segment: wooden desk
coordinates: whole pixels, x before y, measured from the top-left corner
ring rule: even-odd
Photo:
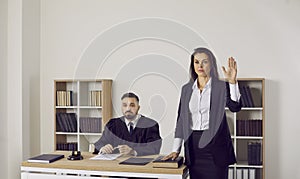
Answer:
[[[62,151],[54,153],[64,154],[65,158],[49,164],[36,163],[22,162],[21,169],[21,178],[24,179],[60,179],[64,178],[73,179],[84,179],[107,178],[107,176],[114,177],[114,176],[121,177],[155,178],[166,178],[179,179],[187,177],[188,169],[184,165],[177,169],[157,168],[152,168],[152,163],[148,163],[147,165],[137,166],[139,165],[121,165],[117,163],[127,159],[129,157],[121,157],[111,161],[90,160],[88,159],[95,156],[88,152],[82,154],[85,159],[78,161],[70,161],[66,158],[71,152],[60,152]],[[156,155],[152,156],[144,156],[150,158],[155,158]]]

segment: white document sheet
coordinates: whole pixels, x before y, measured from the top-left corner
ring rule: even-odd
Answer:
[[[114,160],[120,156],[122,155],[120,154],[99,154],[91,158],[89,159],[91,160]]]

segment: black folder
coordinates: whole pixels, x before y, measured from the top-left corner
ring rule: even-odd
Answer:
[[[119,164],[132,165],[145,165],[151,162],[154,158],[142,158],[132,157],[128,159],[119,163]]]
[[[44,154],[40,155],[30,158],[27,160],[28,162],[41,163],[51,163],[58,160],[65,157],[63,156],[65,155],[59,154]]]

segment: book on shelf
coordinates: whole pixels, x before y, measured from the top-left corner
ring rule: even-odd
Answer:
[[[62,132],[73,132],[71,128],[70,122],[68,116],[68,114],[66,113],[60,113],[59,115],[61,121],[62,119],[62,121],[65,131]]]
[[[156,158],[152,163],[153,163],[153,167],[156,168],[179,168],[183,163],[183,157],[181,156],[178,157],[174,160],[170,159],[166,160],[160,160],[165,156],[160,156]]]
[[[57,143],[56,146],[56,150],[72,151],[77,151],[78,149],[78,143],[76,142],[67,142],[65,143]]]
[[[77,130],[77,124],[76,113],[56,113],[56,131],[59,132],[76,132]]]
[[[73,106],[73,98],[72,95],[73,97],[73,92],[71,91],[67,91],[66,94],[66,106]]]
[[[251,168],[249,170],[249,179],[255,179],[256,175],[255,173],[256,173],[255,169]]]
[[[66,117],[70,127],[70,131],[72,132],[76,132],[77,130],[77,124],[76,113],[65,113]]]
[[[262,136],[262,119],[245,119],[241,120],[237,120],[237,135],[240,136]]]
[[[240,88],[241,98],[242,106],[245,107],[254,107],[254,104],[252,94],[249,86],[241,86]]]
[[[100,117],[80,117],[80,132],[85,133],[101,133],[102,122],[102,118]]]
[[[248,107],[248,101],[247,100],[249,99],[247,99],[245,91],[243,86],[240,86],[239,91],[240,89],[241,98],[240,99],[242,103],[242,107]]]
[[[59,113],[56,113],[56,132],[62,132],[66,131],[66,128],[65,130],[64,125]]]
[[[234,168],[229,168],[228,171],[228,179],[234,179]]]
[[[236,179],[260,179],[262,178],[261,173],[261,169],[249,168],[237,168],[236,171]],[[231,174],[231,172],[233,173],[233,168],[229,168],[228,175],[228,179],[234,179],[233,174]],[[229,170],[232,169],[232,171]]]
[[[60,154],[42,154],[34,157],[32,157],[27,160],[28,162],[37,163],[51,163],[60,159],[64,158],[64,155]]]
[[[102,106],[102,91],[98,90],[92,90],[89,95],[90,97],[90,106]]]
[[[59,106],[73,106],[73,91],[68,90],[66,91],[57,90],[56,93],[56,105]]]
[[[249,173],[248,168],[243,168],[243,179],[249,179]]]
[[[238,168],[236,170],[236,179],[243,179],[243,174],[242,176],[243,172],[242,174],[243,170],[244,169]]]
[[[254,107],[254,104],[252,94],[249,86],[247,86],[245,87],[246,93],[246,94],[249,104],[250,107]]]
[[[263,145],[259,142],[248,142],[248,165],[262,165],[261,149],[261,145]]]
[[[262,179],[262,169],[253,168],[249,168],[249,179]]]

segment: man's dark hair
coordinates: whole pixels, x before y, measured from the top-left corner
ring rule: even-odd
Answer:
[[[123,94],[123,96],[121,97],[121,101],[122,100],[127,97],[130,98],[134,98],[138,101],[136,102],[139,102],[139,97],[135,94],[131,92],[130,92]]]

